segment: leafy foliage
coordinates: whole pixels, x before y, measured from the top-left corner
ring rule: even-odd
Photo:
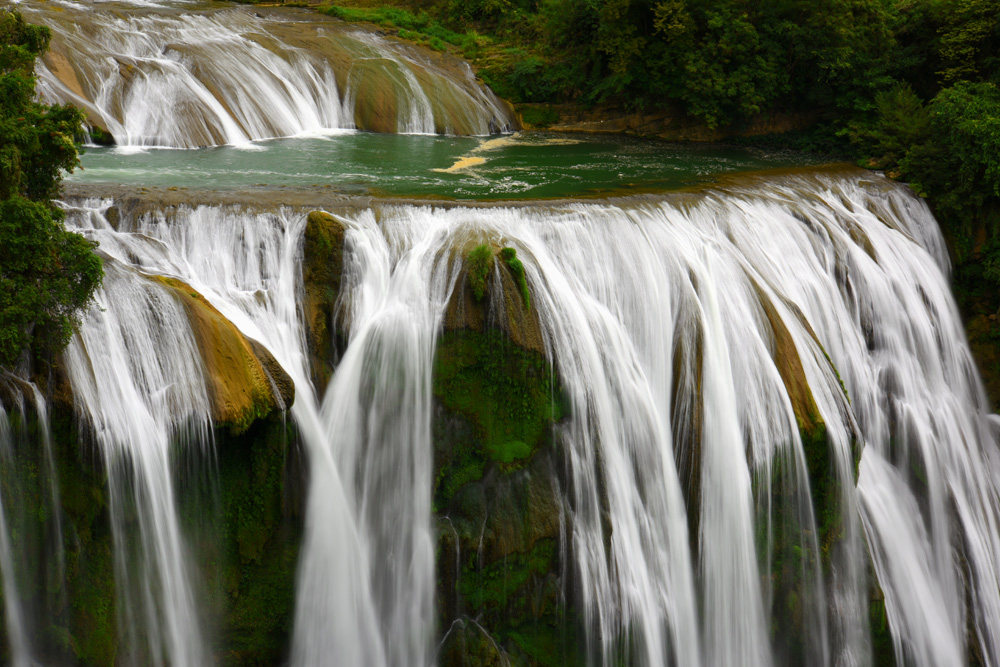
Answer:
[[[0,367],[13,367],[29,347],[39,356],[61,349],[68,341],[77,320],[79,309],[88,303],[103,274],[100,260],[93,252],[93,244],[81,236],[64,230],[62,213],[50,201],[57,193],[62,174],[79,164],[74,136],[80,136],[83,114],[73,107],[43,105],[34,100],[35,77],[33,67],[35,58],[47,49],[50,37],[48,28],[27,24],[17,11],[0,11]]]
[[[941,91],[928,106],[930,129],[923,142],[915,142],[900,161],[903,171],[912,179],[917,190],[932,197],[940,214],[948,218],[974,219],[980,211],[986,211],[1000,196],[1000,89],[992,83],[974,83],[963,81]]]

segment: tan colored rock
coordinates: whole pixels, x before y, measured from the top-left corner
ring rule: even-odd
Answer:
[[[761,306],[771,327],[774,345],[773,359],[791,402],[800,430],[812,434],[823,422],[811,390],[800,358],[791,335],[771,301],[758,289]]]
[[[294,400],[294,383],[263,345],[244,336],[235,326],[188,284],[173,278],[157,276],[152,278],[171,290],[187,311],[192,331],[202,356],[212,408],[212,417],[217,423],[226,425],[236,434],[244,432],[255,420],[266,416],[275,410],[290,408]]]

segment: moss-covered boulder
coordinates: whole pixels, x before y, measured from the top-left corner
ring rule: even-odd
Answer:
[[[343,335],[334,328],[342,277],[345,225],[328,213],[314,210],[308,215],[304,234],[303,255],[304,308],[307,340],[314,386],[321,389],[326,387],[335,367],[338,353],[344,346]]]
[[[522,263],[513,248],[501,248],[497,245],[468,243],[461,251],[459,256],[463,263],[462,272],[446,307],[444,326],[445,332],[461,330],[484,332],[490,330],[503,335],[519,348],[545,354],[543,335],[537,313],[531,306],[530,290]]]
[[[276,410],[288,410],[294,401],[294,383],[264,346],[244,336],[238,329],[195,290],[180,280],[159,276],[155,280],[170,289],[186,310],[204,365],[214,422],[228,427],[235,435],[245,431],[253,421],[266,416]]]
[[[566,413],[558,378],[546,357],[539,320],[530,307],[530,290],[519,261],[511,268],[515,252],[486,244],[471,244],[459,254],[465,266],[447,307],[443,333],[438,342],[433,378],[435,467],[433,503],[438,519],[438,613],[443,642],[438,662],[443,666],[504,664],[551,665],[572,663],[579,649],[578,623],[570,605],[566,604],[565,557],[561,528],[563,514],[555,428]]]

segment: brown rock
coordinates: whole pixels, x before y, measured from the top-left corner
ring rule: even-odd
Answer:
[[[310,364],[315,387],[326,387],[335,365],[335,348],[337,332],[333,329],[341,283],[345,226],[330,214],[322,211],[313,211],[308,215],[304,238],[303,256],[303,273],[305,296],[303,305],[305,314],[307,340],[310,356]]]
[[[276,409],[288,409],[294,400],[294,383],[269,352],[260,344],[247,338],[226,318],[189,285],[177,279],[155,276],[154,280],[171,289],[174,295],[184,306],[189,316],[191,327],[203,359],[214,421],[226,425],[236,434],[245,431],[253,421],[266,416]]]

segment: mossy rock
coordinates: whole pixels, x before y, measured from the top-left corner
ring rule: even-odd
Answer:
[[[395,70],[391,62],[382,60],[374,61],[357,60],[353,64],[350,76],[351,84],[357,89],[357,97],[355,101],[354,122],[358,129],[382,133],[395,133],[399,131],[399,107],[405,107],[406,102],[400,103],[400,97],[408,93],[405,74],[403,70],[404,65],[396,65]]]
[[[458,252],[458,259],[464,264],[459,279],[446,307],[444,323],[445,331],[468,330],[483,332],[489,329],[498,329],[517,347],[545,354],[544,338],[537,312],[531,308],[531,288],[527,281],[523,265],[513,248],[501,248],[495,245],[470,242]]]
[[[287,663],[295,605],[295,576],[303,527],[305,489],[303,465],[296,445],[297,433],[292,423],[266,420],[257,422],[237,437],[225,431],[216,435],[214,475],[182,474],[178,482],[178,511],[201,578],[199,607],[213,630],[205,635],[211,642],[216,664],[228,667],[266,666]]]
[[[517,344],[490,311],[497,292],[488,286],[482,303],[478,303],[467,280],[460,280],[450,305],[452,329],[447,322],[438,343],[433,378],[435,463],[434,506],[439,516],[438,595],[439,628],[451,629],[438,660],[442,666],[488,664],[502,654],[511,664],[554,665],[571,663],[579,648],[579,623],[562,598],[564,566],[560,559],[560,518],[562,514],[553,430],[565,412],[560,384],[542,351]],[[529,311],[504,264],[491,266],[491,280],[507,275],[503,313],[510,295],[521,325],[528,321]]]
[[[105,128],[104,128],[99,125],[91,125],[89,132],[90,138],[93,143],[100,146],[114,146],[116,142],[113,135]]]
[[[304,234],[303,253],[303,276],[305,295],[303,306],[305,314],[307,340],[314,385],[322,389],[326,387],[335,367],[338,348],[343,348],[343,334],[333,329],[342,278],[345,228],[344,224],[328,213],[321,211],[313,211],[308,215]]]
[[[511,658],[494,638],[478,623],[470,619],[457,619],[449,628],[438,652],[437,664],[443,667],[507,667],[512,664]]]
[[[895,651],[889,626],[884,594],[878,583],[874,581],[869,608],[869,621],[872,637],[873,663],[875,667],[895,667],[896,663]]]
[[[469,456],[484,462],[498,465],[505,471],[516,469],[544,443],[553,424],[562,418],[561,394],[551,368],[542,354],[515,345],[500,332],[484,333],[467,330],[445,331],[438,343],[435,360],[433,386],[434,395],[447,410],[460,416],[473,426],[474,451],[467,452]],[[467,458],[463,452],[453,451],[448,455],[452,468]],[[441,477],[446,472],[442,467],[434,490],[449,488],[448,482]]]
[[[159,276],[152,278],[171,290],[174,295],[185,307],[204,365],[214,421],[228,427],[236,434],[243,432],[256,420],[264,417],[276,410],[288,410],[294,401],[294,383],[264,346],[245,337],[238,329],[195,290],[180,280]]]

